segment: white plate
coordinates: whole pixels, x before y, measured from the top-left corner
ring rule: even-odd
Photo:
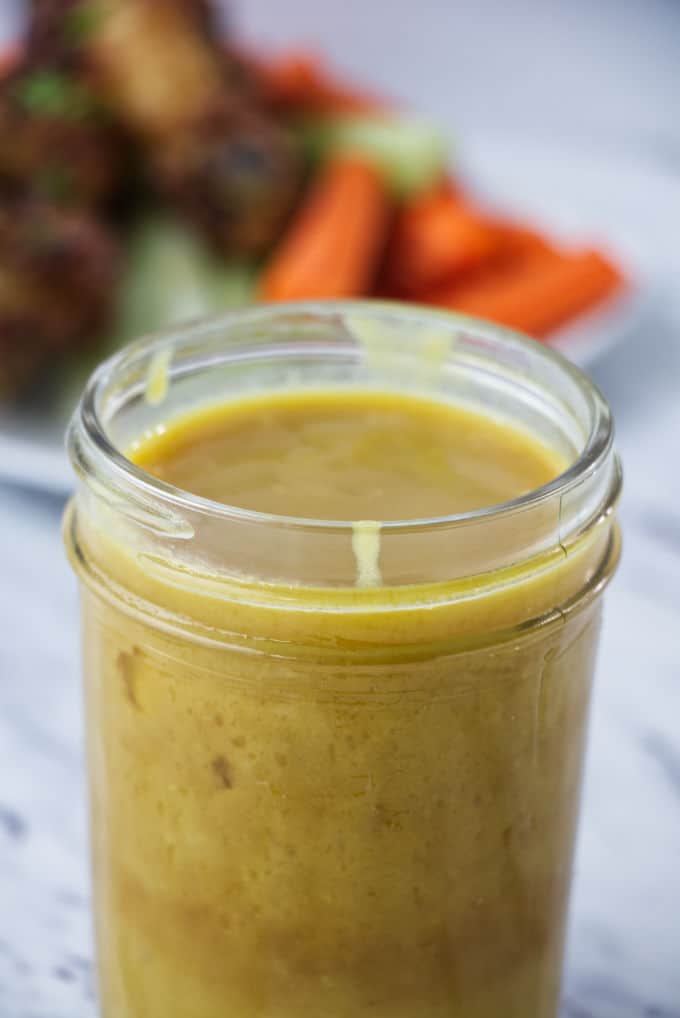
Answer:
[[[514,214],[567,240],[598,245],[611,252],[635,283],[630,292],[609,302],[599,311],[583,317],[554,336],[551,343],[584,368],[635,333],[642,334],[649,309],[659,293],[678,272],[676,239],[680,234],[680,178],[658,166],[618,155],[570,150],[523,140],[497,137],[462,139],[458,162],[463,175],[483,198],[507,214]],[[0,414],[0,478],[58,493],[66,493],[72,486],[72,476],[63,447],[62,424],[35,411],[19,413],[6,410]]]

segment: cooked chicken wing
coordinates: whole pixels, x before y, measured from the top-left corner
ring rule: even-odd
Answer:
[[[67,55],[63,58],[85,75],[120,125],[136,137],[157,190],[184,212],[222,249],[255,255],[268,247],[280,229],[296,195],[299,182],[299,164],[292,143],[274,119],[258,108],[255,87],[251,87],[247,71],[237,58],[228,58],[219,39],[209,32],[205,4],[189,0],[36,0],[37,26],[32,34],[32,47],[44,56],[51,46]],[[81,30],[65,34],[64,26],[78,16]]]
[[[117,249],[113,237],[92,218],[79,212],[62,210],[34,200],[0,202],[0,396],[15,395],[58,354],[96,340],[98,330],[106,319],[115,290],[118,265]]]

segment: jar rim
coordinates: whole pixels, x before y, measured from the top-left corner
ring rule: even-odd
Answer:
[[[539,362],[550,363],[577,388],[589,414],[589,430],[582,447],[563,472],[544,484],[510,500],[463,512],[437,516],[380,521],[381,531],[395,534],[446,529],[514,515],[568,493],[607,460],[613,448],[613,419],[605,397],[587,375],[557,351],[517,332],[472,316],[446,310],[392,301],[362,299],[289,302],[251,306],[141,337],[102,362],[90,377],[69,427],[67,442],[74,469],[83,477],[94,467],[113,475],[116,482],[145,500],[159,498],[174,510],[198,511],[225,520],[298,530],[330,531],[351,534],[356,521],[290,516],[248,509],[200,496],[159,479],[134,463],[109,437],[100,409],[104,390],[116,376],[133,363],[169,351],[174,352],[213,332],[222,333],[235,325],[260,327],[283,317],[308,315],[335,325],[350,315],[361,314],[380,321],[398,318],[400,324],[421,328],[431,326],[450,330],[452,335],[463,328],[482,340],[500,343]],[[83,438],[88,450],[83,457]]]

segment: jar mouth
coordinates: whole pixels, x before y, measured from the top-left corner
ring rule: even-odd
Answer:
[[[387,333],[397,325],[400,333],[427,331],[452,338],[454,353],[456,337],[467,336],[489,347],[489,353],[502,348],[510,358],[519,359],[530,369],[539,365],[568,384],[581,403],[581,424],[585,437],[566,470],[546,483],[509,501],[446,515],[381,521],[381,531],[394,533],[451,528],[531,510],[568,493],[601,467],[613,450],[613,423],[608,405],[596,386],[582,371],[557,352],[514,331],[462,314],[387,301],[363,300],[300,302],[252,307],[140,339],[103,362],[91,376],[69,428],[68,445],[74,468],[81,478],[95,470],[109,477],[115,486],[135,493],[145,502],[158,499],[176,511],[200,512],[216,518],[287,529],[320,530],[351,533],[354,521],[280,515],[249,509],[203,497],[161,480],[133,463],[112,436],[109,423],[121,399],[110,396],[118,379],[128,376],[136,380],[137,388],[144,385],[143,368],[163,356],[175,358],[183,349],[189,351],[205,340],[217,342],[207,355],[210,359],[220,347],[233,347],[234,360],[246,359],[248,344],[239,341],[244,332],[266,333],[274,324],[286,320],[290,327],[308,320],[352,335],[348,322],[363,320],[386,327]],[[260,345],[250,351],[255,359],[267,355]],[[392,354],[386,350],[386,364]]]

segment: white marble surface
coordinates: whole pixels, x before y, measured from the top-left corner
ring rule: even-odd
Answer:
[[[614,406],[626,472],[626,494],[622,510],[625,544],[621,569],[607,596],[607,611],[593,711],[582,828],[577,859],[564,1010],[565,1018],[680,1018],[680,469],[680,310],[670,294],[644,331],[599,364],[594,374]],[[61,502],[0,487],[0,1018],[94,1018],[78,665],[76,588],[62,555],[59,530]],[[291,38],[326,38],[348,65],[373,69],[387,82],[402,65],[405,94],[414,91],[422,104],[442,113],[456,80],[464,82],[470,102],[455,101],[458,122],[482,118],[484,128],[516,126],[540,135],[552,130],[555,109],[564,133],[644,152],[680,173],[680,127],[672,97],[680,95],[680,6],[667,0],[503,4],[485,0],[458,18],[467,34],[457,34],[453,6],[438,2],[389,6],[409,21],[386,17],[386,3],[321,5],[289,0],[285,28]],[[243,13],[254,33],[275,13],[274,0],[249,0]],[[485,59],[499,63],[509,87],[500,89],[498,71],[489,90]],[[517,70],[529,60],[528,46],[538,54],[533,71]],[[350,26],[360,8],[365,17],[363,33]],[[0,0],[0,35],[11,1]],[[385,38],[380,54],[374,42],[381,23]],[[351,30],[353,46],[343,48]]]

